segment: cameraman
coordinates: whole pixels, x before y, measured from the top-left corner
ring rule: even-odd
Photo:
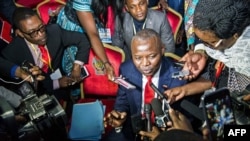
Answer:
[[[41,75],[41,71],[39,67],[31,64],[30,63],[31,67],[28,71],[30,72],[26,72],[25,70],[21,69],[21,67],[13,64],[6,60],[1,57],[0,58],[0,64],[10,65],[14,66],[12,68],[12,73],[13,71],[14,75],[16,78],[20,78],[28,82],[39,81],[43,80],[44,78],[45,77]],[[16,108],[20,105],[22,97],[15,93],[9,90],[2,86],[0,86],[0,97],[3,98],[8,101],[11,106],[15,108]],[[32,80],[34,79],[30,75],[35,76],[36,80]],[[0,70],[2,70],[2,65],[0,65]],[[6,81],[0,78],[2,80],[0,81],[6,82]]]
[[[43,81],[39,81],[36,92],[38,96],[46,94],[54,95],[59,101],[63,100],[68,102],[66,110],[69,117],[72,109],[71,104],[72,106],[68,88],[76,83],[80,83],[82,81],[81,76],[81,68],[84,63],[88,62],[89,53],[90,49],[90,45],[85,35],[80,33],[64,30],[59,26],[55,24],[46,25],[35,11],[29,8],[21,7],[17,7],[13,15],[13,25],[16,29],[16,33],[17,35],[6,47],[2,49],[1,54],[4,58],[11,62],[20,66],[25,60],[40,67],[45,78]],[[61,64],[63,52],[70,45],[76,45],[78,50],[76,54],[76,57],[73,63],[73,67],[70,75],[63,73]],[[0,70],[10,78],[13,78],[12,66],[0,64],[0,66],[3,65]]]
[[[16,93],[8,89],[3,86],[0,86],[0,98],[6,100],[8,104],[12,107],[14,111],[13,111],[16,115],[15,116],[15,121],[19,122],[17,123],[22,123],[26,121],[26,118],[20,115],[16,114],[18,110],[21,107],[22,103],[22,97]],[[19,67],[14,67],[15,65],[13,67],[13,72],[15,76],[15,77],[20,78],[26,81],[31,82],[35,81],[30,76],[30,74],[34,76],[35,76],[36,80],[38,80],[39,81],[44,79],[44,76],[41,75],[41,71],[38,66],[34,66],[31,64],[32,67],[29,70],[29,72],[24,71],[24,70]],[[7,140],[12,140],[7,135],[5,128],[6,128],[2,121],[0,124],[1,138]],[[0,63],[4,63],[5,64],[9,63],[8,61],[0,57]],[[4,103],[0,103],[0,107],[4,106]],[[1,81],[5,82],[4,80]],[[3,112],[5,111],[0,111]],[[6,134],[2,134],[5,133],[6,133]],[[1,112],[0,114],[2,114]]]

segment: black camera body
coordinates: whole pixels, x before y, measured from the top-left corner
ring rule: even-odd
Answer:
[[[23,106],[22,106],[20,111],[20,115],[23,115],[29,121],[24,124],[22,124],[18,130],[18,137],[20,141],[24,141],[29,140],[34,137],[37,137],[42,138],[46,140],[51,140],[52,137],[55,132],[60,132],[60,129],[63,133],[67,122],[67,117],[65,112],[57,100],[52,94],[52,96],[45,94],[39,97],[35,94],[29,94],[31,95],[27,95],[27,97],[23,99]],[[66,135],[66,130],[65,133]]]
[[[62,140],[67,137],[66,127],[67,123],[67,117],[66,113],[56,98],[52,95],[44,94],[39,96],[33,91],[32,87],[28,82],[24,82],[19,89],[19,93],[23,96],[22,102],[18,109],[18,110],[12,108],[6,101],[5,103],[1,102],[0,105],[0,114],[2,122],[5,124],[7,130],[7,134],[11,136],[11,141],[27,141],[42,140],[46,141],[57,140]],[[25,117],[26,121],[18,123],[15,119],[16,114]],[[14,114],[8,114],[12,112]]]
[[[44,94],[40,96],[38,96],[34,92],[29,84],[30,83],[25,82],[18,90],[22,93],[24,97],[22,101],[22,104],[19,111],[20,115],[24,116],[29,121],[24,124],[18,129],[19,139],[21,141],[27,140],[27,138],[31,138],[34,136],[38,136],[43,139],[48,140],[52,137],[53,132],[60,132],[61,129],[63,132],[67,123],[67,117],[65,112],[56,98],[52,95]]]

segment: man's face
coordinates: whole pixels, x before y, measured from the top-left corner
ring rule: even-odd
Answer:
[[[159,68],[161,63],[161,57],[162,57],[164,53],[164,49],[163,47],[159,47],[157,42],[156,39],[157,38],[150,38],[146,40],[137,39],[133,40],[131,45],[132,57],[134,63],[137,68],[140,72],[146,76],[150,76],[154,75]]]
[[[45,45],[47,40],[46,33],[46,28],[44,24],[40,19],[38,16],[33,16],[29,18],[24,20],[20,21],[20,29],[17,30],[18,35],[24,38],[30,42],[34,44],[43,45]]]
[[[133,18],[139,21],[141,21],[145,20],[147,12],[148,6],[147,8],[148,4],[148,1],[146,0],[126,0],[125,9],[126,7],[126,9],[130,14]]]

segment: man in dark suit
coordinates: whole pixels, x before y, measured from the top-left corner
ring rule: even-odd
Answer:
[[[104,118],[104,122],[108,124],[117,129],[122,126],[122,129],[120,133],[111,132],[111,135],[107,136],[107,140],[111,140],[128,141],[135,140],[135,135],[133,132],[131,125],[131,116],[144,114],[144,110],[145,101],[147,93],[143,94],[146,91],[145,86],[147,82],[147,78],[145,77],[152,76],[152,83],[162,92],[166,89],[184,85],[187,81],[171,78],[171,74],[180,70],[172,65],[174,64],[168,58],[164,57],[165,48],[158,33],[151,29],[143,29],[136,34],[132,39],[131,43],[132,59],[125,62],[120,66],[120,73],[125,79],[136,87],[135,89],[127,89],[123,86],[119,86],[115,104],[114,106],[114,110],[107,114],[107,118]],[[180,110],[180,103],[173,103],[172,108]],[[153,93],[153,97],[148,101],[150,101],[154,98],[158,97],[156,93]]]
[[[37,91],[38,95],[46,93],[49,94],[53,94],[59,99],[65,92],[65,88],[77,82],[81,82],[80,74],[81,70],[81,66],[86,62],[88,62],[89,51],[90,49],[90,45],[85,35],[80,33],[68,31],[62,29],[56,24],[49,25],[45,25],[39,17],[36,12],[31,9],[21,7],[16,9],[13,16],[13,22],[17,36],[12,40],[12,42],[1,51],[1,56],[9,63],[0,63],[1,72],[6,76],[14,78],[16,70],[26,60],[30,63],[39,66],[43,71],[42,75],[46,76],[44,80],[38,82]],[[62,54],[65,48],[70,45],[74,45],[78,46],[78,51],[76,55],[76,59],[70,76],[66,76],[65,74],[61,74],[61,66]]]
[[[139,31],[145,28],[149,28],[155,30],[160,36],[165,48],[165,52],[170,52],[174,53],[175,51],[175,47],[174,36],[170,25],[166,17],[165,13],[155,10],[148,8],[148,0],[125,0],[125,7],[127,11],[124,16],[123,22],[121,25],[116,19],[115,29],[115,33],[112,38],[112,44],[119,47],[123,49],[126,55],[126,60],[131,58],[131,48],[130,50],[131,41],[132,37]]]

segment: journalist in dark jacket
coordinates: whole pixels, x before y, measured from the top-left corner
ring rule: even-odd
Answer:
[[[40,94],[46,93],[51,94],[55,94],[57,90],[63,89],[68,86],[75,82],[80,82],[80,69],[84,62],[88,62],[89,51],[90,49],[90,45],[85,35],[81,33],[69,31],[65,30],[61,28],[56,24],[49,25],[45,25],[39,17],[36,12],[31,9],[27,8],[17,8],[13,16],[13,21],[16,28],[16,32],[17,36],[12,40],[12,42],[1,51],[1,55],[2,59],[0,59],[0,67],[2,74],[10,78],[15,78],[15,72],[18,67],[26,60],[32,64],[36,65],[43,68],[47,63],[48,67],[43,73],[46,79],[38,82],[38,88],[37,93]],[[78,49],[71,74],[71,76],[65,76],[64,74],[60,77],[52,77],[51,74],[56,75],[60,74],[58,70],[63,73],[61,66],[62,55],[65,48],[70,45],[76,45]],[[42,54],[38,46],[43,45],[49,58],[47,62],[44,62],[44,58],[42,58]],[[5,59],[7,63],[2,63],[1,60]]]

